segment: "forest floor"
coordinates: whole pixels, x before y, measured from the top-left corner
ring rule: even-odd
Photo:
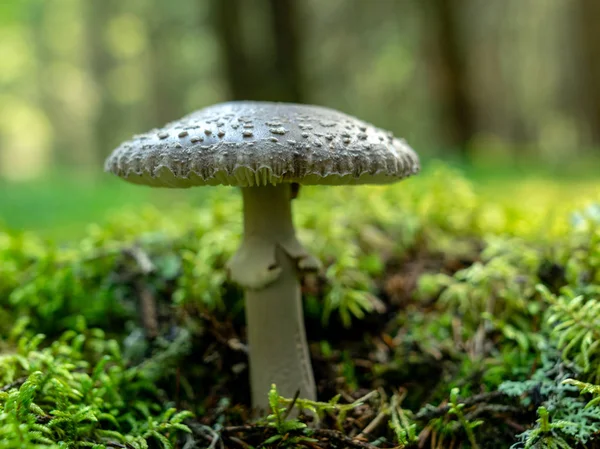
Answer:
[[[81,227],[71,238],[62,234],[58,245],[47,239],[50,233],[0,232],[0,449],[117,448],[248,448],[252,447],[359,448],[597,448],[600,429],[600,217],[600,185],[595,179],[562,179],[473,176],[474,181],[439,164],[421,176],[393,186],[302,190],[293,207],[300,237],[326,267],[321,273],[303,278],[304,309],[319,402],[269,395],[273,413],[258,420],[251,418],[242,292],[226,280],[225,263],[235,250],[240,239],[240,200],[235,191],[210,189],[196,203],[167,208],[159,197],[152,197],[153,206],[142,206],[153,192],[116,197],[116,187],[108,187],[100,194],[73,192],[71,200],[81,197],[73,216],[95,208],[99,225]],[[43,197],[28,204],[34,211],[39,200],[51,210],[65,206]],[[290,409],[294,407],[305,410],[297,419]],[[9,221],[27,223],[25,218],[5,217]],[[43,226],[31,218],[28,227]]]

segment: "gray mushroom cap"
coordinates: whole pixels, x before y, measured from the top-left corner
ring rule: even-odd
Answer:
[[[119,146],[106,161],[105,169],[132,183],[161,187],[183,188],[207,185],[228,185],[245,187],[293,182],[308,185],[381,184],[394,182],[418,172],[420,168],[418,157],[405,141],[356,118],[328,108],[307,105],[263,102],[228,102],[201,109],[163,127],[135,137]]]

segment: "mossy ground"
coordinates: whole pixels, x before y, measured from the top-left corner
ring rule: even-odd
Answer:
[[[31,233],[0,232],[0,449],[103,447],[107,448],[284,447],[333,448],[341,447],[514,448],[595,447],[600,425],[599,389],[600,373],[600,206],[600,186],[592,180],[572,185],[540,180],[477,188],[458,173],[438,165],[421,176],[391,187],[303,188],[293,207],[301,240],[325,263],[323,273],[303,279],[306,319],[320,403],[271,396],[274,413],[258,421],[250,419],[242,294],[226,280],[224,265],[238,245],[241,231],[240,200],[235,191],[210,189],[201,208],[142,208],[113,215],[107,224],[90,226],[82,239],[56,245]],[[298,420],[285,417],[291,404],[310,410]]]

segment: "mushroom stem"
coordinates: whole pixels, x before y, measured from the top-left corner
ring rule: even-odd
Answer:
[[[292,397],[300,389],[300,397],[316,399],[316,390],[306,338],[299,280],[299,267],[312,266],[312,259],[296,238],[292,219],[290,186],[286,183],[275,186],[264,186],[243,188],[244,218],[244,238],[240,249],[229,265],[232,277],[245,288],[245,304],[249,353],[250,377],[253,406],[260,411],[268,411],[268,393],[272,383],[276,384],[279,393],[285,397]]]

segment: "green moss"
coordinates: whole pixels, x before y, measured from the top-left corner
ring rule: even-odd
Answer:
[[[191,432],[182,422],[193,415],[188,412],[176,412],[175,408],[158,405],[160,395],[149,372],[148,365],[127,367],[117,342],[106,338],[105,333],[98,329],[88,330],[80,319],[74,329],[66,332],[55,341],[44,344],[44,336],[21,337],[0,358],[0,369],[3,387],[0,393],[0,448],[17,449],[44,447],[69,448],[92,447],[96,448],[115,447],[120,443],[136,449],[147,448],[150,441],[154,441],[162,448],[173,448],[180,432]]]
[[[417,440],[443,447],[564,447],[585,444],[596,436],[600,425],[598,401],[578,394],[577,386],[596,395],[600,378],[600,306],[600,216],[597,193],[557,196],[554,184],[524,183],[518,199],[511,190],[486,195],[455,171],[439,165],[420,177],[389,187],[303,188],[293,207],[301,239],[324,263],[324,272],[304,280],[308,334],[312,342],[321,403],[272,396],[271,401],[282,406],[270,418],[249,426],[243,303],[240,290],[228,282],[224,265],[236,248],[241,236],[240,198],[231,190],[209,190],[200,209],[146,206],[113,215],[105,226],[90,226],[84,238],[58,245],[30,233],[0,232],[0,448],[205,447],[218,440],[234,446],[235,438],[248,444],[339,446],[369,428],[363,437],[384,447],[415,447]],[[289,418],[286,407],[305,406],[318,415],[324,433],[302,425],[310,417]],[[369,392],[368,401],[354,402]]]

